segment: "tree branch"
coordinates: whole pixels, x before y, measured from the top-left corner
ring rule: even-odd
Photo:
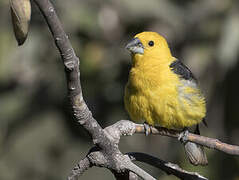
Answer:
[[[155,167],[159,168],[165,172],[169,175],[171,174],[174,175],[179,178],[185,180],[196,180],[194,179],[201,180],[206,180],[208,179],[202,176],[197,173],[193,172],[189,172],[182,169],[176,164],[170,163],[171,162],[166,162],[150,155],[144,153],[134,152],[129,152],[131,153],[127,153],[127,154],[133,162],[134,161],[138,161],[146,163]]]
[[[218,139],[210,138],[191,133],[187,133],[186,135],[185,133],[185,140],[188,141],[196,143],[212,149],[216,149],[216,150],[224,152],[228,154],[237,155],[239,155],[239,146],[227,144],[220,141]],[[161,127],[152,127],[150,128],[150,132],[151,134],[167,136],[175,138],[179,138],[182,132],[180,131],[175,130],[171,130]],[[145,133],[145,130],[143,125],[139,124],[135,124],[135,133]]]
[[[54,39],[57,47],[61,55],[65,69],[65,73],[67,78],[67,84],[68,94],[73,110],[74,116],[81,125],[89,132],[92,137],[100,146],[105,147],[104,142],[100,140],[99,136],[106,136],[98,122],[94,119],[85,102],[82,95],[82,91],[80,82],[79,61],[78,57],[76,56],[73,48],[66,34],[63,29],[62,25],[55,11],[53,6],[49,0],[34,0],[37,5],[42,13],[46,21]],[[102,138],[105,139],[107,138]]]
[[[118,179],[120,177],[124,179],[124,178],[128,176],[129,171],[133,172],[135,174],[144,179],[151,180],[157,180],[154,178],[146,172],[134,164],[127,155],[122,155],[121,157],[121,153],[117,154],[113,157],[109,157],[106,153],[99,148],[97,147],[93,147],[89,152],[87,156],[87,157],[92,165],[95,166],[100,167],[104,167],[110,169]],[[112,162],[107,158],[113,158],[117,159],[120,163],[114,165],[118,165],[122,167],[116,167],[112,168]],[[115,169],[120,169],[120,171],[115,171]],[[131,178],[133,178],[132,176],[131,174]]]
[[[140,177],[147,180],[157,180],[154,178],[146,172],[144,171],[140,168],[130,161],[126,164],[127,168],[127,169],[136,174]]]
[[[193,142],[197,144],[203,145],[203,146],[230,154],[235,155],[239,155],[239,146],[227,144],[220,141],[218,139],[210,138],[191,133],[187,133],[186,135],[185,133],[185,140],[188,141]],[[123,135],[131,136],[135,133],[141,133],[145,134],[145,129],[143,124],[137,124],[133,122],[126,120],[122,120],[106,128],[104,128],[108,131],[115,137],[116,137],[116,135],[122,136]],[[161,127],[150,127],[150,134],[156,135],[169,136],[167,137],[179,138],[182,132],[183,131],[174,130]],[[121,139],[117,136],[117,140]]]
[[[91,167],[91,166],[90,162],[88,158],[85,158],[81,160],[73,169],[71,173],[68,177],[68,180],[77,180],[79,177],[80,176],[89,168]]]

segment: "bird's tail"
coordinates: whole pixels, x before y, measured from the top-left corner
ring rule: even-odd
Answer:
[[[190,142],[186,142],[184,145],[185,150],[186,154],[186,155],[188,158],[191,164],[196,165],[194,166],[200,165],[204,166],[208,164],[208,162],[206,154],[205,154],[203,146]],[[199,126],[198,124],[195,131],[195,135],[196,134],[200,135]]]

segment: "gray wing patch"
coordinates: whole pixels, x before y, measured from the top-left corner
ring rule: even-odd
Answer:
[[[169,67],[170,67],[170,68],[174,73],[179,75],[180,77],[181,78],[185,80],[192,80],[197,81],[193,74],[187,66],[183,64],[180,60],[177,59],[171,63]]]
[[[204,101],[204,99],[203,95],[199,89],[198,87],[197,80],[193,74],[187,66],[183,64],[180,60],[176,59],[169,65],[169,66],[172,71],[180,77],[180,84],[178,87],[179,97],[179,101],[181,105],[182,109],[186,110],[184,102],[186,101],[191,107],[196,112],[198,109],[198,101]],[[197,89],[198,91],[191,93],[186,91],[186,90],[188,87],[193,89]],[[205,116],[203,119],[203,122],[206,126]]]

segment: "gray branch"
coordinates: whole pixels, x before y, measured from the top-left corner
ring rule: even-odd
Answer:
[[[88,158],[85,158],[81,160],[73,169],[71,173],[68,177],[68,180],[77,180],[87,169],[91,167],[91,166],[90,162]]]
[[[186,133],[188,134],[183,134],[185,135],[184,139],[185,141],[189,141],[206,147],[209,148],[224,152],[225,153],[233,155],[239,155],[239,146],[235,145],[233,145],[221,142],[220,140],[199,135],[191,133]],[[166,129],[168,128],[158,127],[150,127],[150,131],[149,133],[157,135],[160,135],[167,136],[175,138],[179,138],[182,132],[181,131]],[[145,133],[145,129],[143,125],[141,124],[135,124],[135,129],[130,130],[133,131],[136,133]],[[132,126],[133,125],[129,126],[132,127]]]
[[[169,175],[173,174],[174,175],[179,178],[185,180],[206,180],[208,179],[204,177],[198,174],[199,173],[185,171],[176,164],[164,161],[152,156],[144,153],[134,152],[130,152],[132,153],[127,153],[127,154],[133,162],[134,161],[138,161],[146,163],[155,167],[159,168],[165,172]]]

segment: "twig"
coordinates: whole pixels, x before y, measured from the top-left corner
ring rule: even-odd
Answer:
[[[140,177],[147,180],[157,180],[154,178],[146,172],[144,171],[140,168],[130,161],[129,162],[126,166],[127,166],[127,170],[128,169],[132,172],[136,174]]]
[[[220,140],[207,137],[201,136],[195,134],[189,133],[187,136],[188,141],[198,143],[196,144],[200,144],[209,148],[218,150],[224,152],[228,154],[235,155],[239,155],[239,146],[235,145],[232,145],[221,142]]]
[[[68,180],[77,180],[79,177],[80,176],[89,168],[91,167],[91,166],[90,162],[88,158],[85,158],[81,160],[73,169],[71,173],[68,177]]]
[[[197,144],[199,144],[209,148],[218,150],[224,152],[228,154],[237,155],[239,155],[239,146],[227,144],[220,141],[218,139],[210,138],[191,133],[187,133],[189,134],[184,134],[186,135],[185,139],[188,141],[193,142]],[[180,136],[181,132],[181,131],[174,130],[170,130],[162,127],[151,127],[151,134],[155,134],[177,138]],[[139,124],[135,124],[135,133],[145,133],[145,130],[143,125]]]
[[[227,144],[220,141],[218,139],[210,138],[191,133],[187,133],[185,139],[188,141],[193,142],[197,144],[203,145],[203,146],[230,154],[235,155],[239,155],[239,146]],[[144,125],[140,124],[137,124],[127,120],[122,120],[106,128],[108,131],[112,131],[112,134],[115,134],[115,132],[120,131],[118,134],[123,135],[128,135],[126,136],[132,135],[135,133],[141,133],[145,134],[145,130]],[[150,132],[148,133],[155,135],[159,135],[177,138],[181,135],[182,131],[174,130],[161,127],[150,127]],[[118,141],[121,137],[117,137]]]
[[[55,11],[53,6],[49,0],[34,0],[37,5],[44,16],[50,30],[55,41],[55,43],[61,55],[65,69],[67,80],[67,84],[68,94],[73,110],[74,116],[77,120],[91,135],[94,141],[95,139],[100,140],[97,136],[105,136],[103,130],[95,119],[94,119],[85,102],[82,95],[82,91],[80,82],[79,61],[78,57],[76,56],[73,48],[66,34],[63,29],[62,25]],[[97,142],[100,145],[105,143],[103,142]]]
[[[197,173],[193,172],[189,172],[182,169],[176,164],[170,163],[171,162],[166,162],[150,155],[144,153],[134,152],[130,152],[132,153],[127,153],[127,154],[133,162],[134,161],[138,161],[146,163],[158,168],[159,168],[164,171],[168,174],[172,174],[181,179],[186,180],[206,180],[208,179],[202,176]]]

